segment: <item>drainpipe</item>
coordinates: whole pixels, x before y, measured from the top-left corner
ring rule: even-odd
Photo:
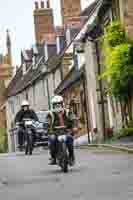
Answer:
[[[47,85],[47,89],[48,99],[48,105],[50,111],[51,109],[51,102],[49,89],[48,77],[46,80]]]
[[[91,141],[90,142],[90,138],[89,131],[90,133],[90,128],[89,125],[90,127],[90,122],[89,118],[88,114],[89,116],[88,105],[87,106],[88,99],[87,92],[85,91],[87,91],[86,87],[87,83],[86,85],[86,78],[84,73],[83,78],[83,87],[85,98],[85,106],[86,108],[85,109],[87,122],[87,126],[88,136],[88,141],[89,145]]]
[[[100,78],[99,82],[100,96],[101,105],[102,113],[102,122],[103,130],[104,142],[106,138],[105,126],[106,128],[105,117],[105,112],[104,101],[104,97],[102,84],[102,80]],[[97,57],[98,69],[98,75],[101,75],[101,68],[99,54],[98,42],[95,40],[94,43],[95,41],[96,53]]]

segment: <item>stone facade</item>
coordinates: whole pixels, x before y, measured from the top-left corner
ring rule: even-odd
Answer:
[[[124,22],[126,29],[127,32],[130,38],[133,38],[133,1],[131,0],[127,0],[123,1],[123,10]]]
[[[75,81],[75,82],[71,87],[66,89],[63,93],[63,95],[66,107],[68,106],[68,107],[77,118],[79,120],[80,134],[82,135],[87,133],[88,132],[87,127],[87,121],[85,107],[84,103],[82,98],[85,98],[83,97],[84,95],[84,91],[85,93],[83,86],[83,80],[80,79],[79,81]]]

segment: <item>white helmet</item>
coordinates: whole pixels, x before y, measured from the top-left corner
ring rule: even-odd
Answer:
[[[54,96],[51,101],[52,106],[52,110],[55,112],[59,112],[64,110],[64,106],[63,97],[61,96]]]
[[[61,96],[54,96],[51,101],[52,104],[61,103],[63,103],[63,97]]]
[[[21,104],[21,107],[25,106],[29,106],[29,102],[27,100],[23,100]]]

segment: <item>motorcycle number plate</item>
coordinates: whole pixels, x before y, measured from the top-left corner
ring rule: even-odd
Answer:
[[[32,121],[27,121],[26,120],[25,125],[29,126],[32,125]]]
[[[60,135],[62,136],[58,136],[58,141],[62,142],[60,141],[66,141],[67,137],[66,135]]]
[[[28,133],[28,134],[32,134],[32,132],[29,128]]]

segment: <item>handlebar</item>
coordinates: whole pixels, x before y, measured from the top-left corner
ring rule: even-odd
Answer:
[[[29,118],[25,118],[21,121],[25,121],[23,122],[28,121],[34,121],[34,120]]]
[[[16,125],[22,125],[24,123],[22,122],[16,122]]]
[[[61,129],[66,129],[66,127],[64,126],[58,126],[54,128],[58,130]]]

